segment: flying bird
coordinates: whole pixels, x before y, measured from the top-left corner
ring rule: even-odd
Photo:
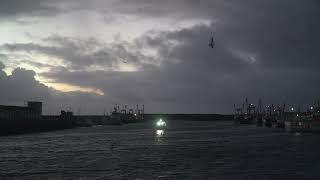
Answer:
[[[212,48],[214,48],[214,38],[212,36],[209,44],[209,46]]]

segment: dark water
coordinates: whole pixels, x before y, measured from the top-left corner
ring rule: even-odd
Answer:
[[[320,135],[314,134],[291,134],[280,130],[259,128],[252,126],[245,126],[235,127],[229,122],[196,122],[177,121],[169,123],[169,128],[163,132],[154,130],[152,123],[132,124],[119,127],[108,126],[104,127],[84,128],[28,135],[5,137],[0,137],[0,179],[228,179],[232,180],[253,179],[278,179],[285,180],[320,179]],[[111,151],[111,142],[117,143]]]

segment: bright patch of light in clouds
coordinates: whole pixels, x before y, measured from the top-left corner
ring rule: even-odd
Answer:
[[[106,94],[102,91],[102,90],[94,88],[83,87],[75,85],[73,85],[65,83],[47,82],[42,82],[49,87],[51,87],[57,90],[64,92],[73,92],[77,91],[82,92],[94,93],[94,94],[102,96]]]

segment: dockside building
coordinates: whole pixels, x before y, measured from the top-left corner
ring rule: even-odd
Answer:
[[[42,115],[42,102],[28,102],[27,106],[10,106],[0,105],[0,121],[12,121],[31,120],[40,120]]]

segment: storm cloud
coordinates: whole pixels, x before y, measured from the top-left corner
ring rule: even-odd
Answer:
[[[319,98],[320,85],[316,83],[319,78],[320,56],[318,49],[320,25],[317,20],[320,16],[320,3],[315,0],[304,2],[297,0],[265,1],[261,2],[250,0],[238,1],[234,0],[228,1],[217,0],[213,1],[150,1],[142,0],[94,1],[69,1],[57,1],[43,2],[30,1],[27,7],[35,11],[28,12],[28,8],[23,10],[18,8],[1,12],[4,19],[18,16],[55,16],[76,12],[92,11],[98,15],[98,21],[106,26],[106,32],[95,31],[108,34],[107,28],[115,25],[108,20],[126,21],[137,20],[135,30],[148,25],[146,20],[159,22],[160,29],[153,27],[133,38],[127,40],[123,33],[105,41],[102,36],[93,35],[88,37],[70,35],[62,31],[49,36],[23,41],[7,42],[0,44],[0,57],[4,65],[0,65],[1,69],[5,69],[4,64],[12,70],[12,75],[5,75],[1,70],[3,83],[13,82],[26,87],[26,94],[21,94],[14,100],[33,98],[32,92],[38,92],[50,102],[69,104],[60,97],[67,95],[70,106],[92,103],[90,112],[101,112],[103,108],[118,104],[145,104],[148,112],[215,113],[231,113],[233,103],[241,103],[246,96],[255,103],[260,96],[267,103],[284,103],[307,105]],[[62,83],[80,87],[97,89],[103,92],[103,95],[79,92],[60,92],[37,81],[35,77],[57,83]],[[5,97],[15,97],[18,92],[6,90]],[[211,36],[215,37],[215,46],[212,50],[208,45]],[[24,65],[34,67],[33,72],[18,67]],[[167,22],[175,28],[166,29]],[[87,21],[77,22],[85,27]],[[175,27],[175,23],[184,25]],[[13,0],[9,5],[14,7]],[[83,34],[87,35],[84,28]]]

